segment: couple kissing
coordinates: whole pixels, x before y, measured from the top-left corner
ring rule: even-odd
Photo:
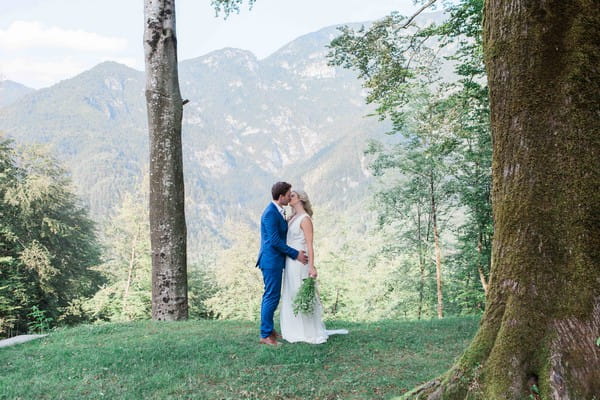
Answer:
[[[322,321],[322,307],[317,297],[314,310],[309,314],[300,313],[295,315],[293,309],[293,301],[304,279],[308,277],[317,278],[317,272],[314,261],[312,207],[307,194],[301,190],[292,190],[292,185],[286,182],[277,182],[271,187],[272,200],[265,209],[261,217],[261,244],[256,265],[260,268],[263,277],[264,289],[261,306],[260,344],[275,345],[281,344],[277,339],[282,338],[291,343],[302,342],[317,344],[327,342],[328,334]],[[281,334],[274,329],[274,313],[281,300],[280,319]],[[292,208],[292,215],[287,218],[285,209],[286,205]]]

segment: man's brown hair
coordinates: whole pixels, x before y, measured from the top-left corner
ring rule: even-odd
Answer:
[[[280,196],[285,196],[285,195],[292,186],[292,185],[286,182],[276,182],[272,187],[272,196],[273,200],[278,200]]]

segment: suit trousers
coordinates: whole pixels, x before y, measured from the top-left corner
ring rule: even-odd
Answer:
[[[263,339],[267,337],[274,331],[274,313],[279,303],[281,295],[282,277],[283,268],[274,268],[264,269],[260,268],[263,276],[264,290],[261,306],[261,317],[260,334]]]

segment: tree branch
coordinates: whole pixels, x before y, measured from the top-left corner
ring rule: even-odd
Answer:
[[[400,29],[404,29],[408,27],[416,17],[420,14],[426,9],[435,3],[438,0],[429,0],[425,5],[421,7],[418,11],[411,16],[408,20]]]

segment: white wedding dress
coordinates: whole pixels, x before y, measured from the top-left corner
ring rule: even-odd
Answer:
[[[343,330],[327,331],[322,320],[323,309],[319,298],[317,300],[313,314],[302,314],[294,315],[293,308],[293,301],[304,279],[308,277],[308,266],[301,263],[288,257],[286,260],[285,268],[283,272],[280,315],[280,326],[283,339],[291,343],[298,342],[305,342],[314,344],[318,344],[326,342],[330,334],[347,334],[348,330]],[[292,219],[289,223],[287,237],[287,245],[296,249],[307,251],[306,240],[300,225],[304,218],[309,218],[307,214],[303,214]]]

